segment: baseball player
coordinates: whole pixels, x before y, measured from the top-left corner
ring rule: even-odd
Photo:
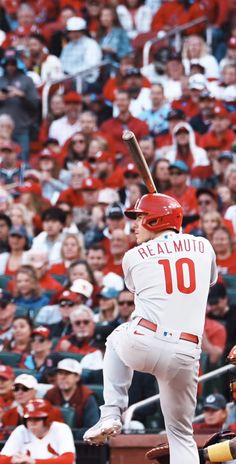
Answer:
[[[104,362],[104,404],[101,408],[101,417],[99,422],[84,434],[84,440],[91,444],[104,443],[108,437],[120,433],[122,425],[121,416],[128,406],[128,392],[134,370],[150,373],[156,377],[159,385],[161,406],[170,448],[170,464],[195,464],[199,462],[197,447],[193,437],[192,422],[195,412],[199,362],[207,299],[209,287],[217,281],[217,270],[213,248],[207,239],[179,233],[181,228],[183,212],[179,203],[171,197],[161,194],[146,194],[139,199],[133,208],[124,212],[128,218],[135,219],[135,231],[137,246],[125,253],[123,260],[123,268],[126,285],[135,295],[135,308],[131,321],[123,324],[114,330],[107,340]]]
[[[75,460],[75,448],[71,430],[68,425],[51,420],[50,416],[52,411],[52,406],[47,400],[39,399],[29,400],[25,406],[24,419],[25,424],[17,427],[11,434],[1,451],[0,456],[0,464],[74,464]]]

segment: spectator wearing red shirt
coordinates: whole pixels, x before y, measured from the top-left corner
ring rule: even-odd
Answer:
[[[102,151],[104,152],[98,152],[95,157],[94,174],[101,182],[101,187],[103,183],[103,188],[108,187],[114,188],[114,189],[123,187],[124,182],[123,177],[123,169],[120,167],[115,165],[115,160],[112,154],[109,152]]]
[[[95,330],[94,315],[91,309],[84,305],[77,305],[73,310],[70,315],[70,320],[72,327],[72,331],[71,335],[67,335],[62,337],[57,344],[54,351],[64,351],[76,353],[84,355],[95,352],[97,349],[92,345],[92,341],[94,336]]]
[[[181,160],[177,160],[170,164],[169,168],[170,176],[171,189],[166,191],[165,194],[174,197],[181,205],[183,209],[184,216],[190,216],[196,214],[197,210],[196,189],[193,187],[188,185],[187,183],[189,175],[189,169],[186,163]]]
[[[116,118],[111,118],[104,122],[100,127],[101,132],[104,132],[105,135],[109,134],[113,137],[114,150],[122,159],[125,158],[127,163],[127,158],[130,159],[129,153],[122,139],[122,135],[124,130],[130,130],[135,132],[136,137],[138,140],[143,136],[148,135],[149,131],[148,125],[144,122],[132,116],[129,110],[130,101],[130,97],[127,91],[119,90],[117,93],[115,103],[119,110],[119,114]]]
[[[72,185],[59,194],[58,202],[63,202],[70,203],[74,207],[80,207],[84,205],[84,200],[82,195],[81,186],[83,179],[89,176],[89,170],[87,166],[82,162],[80,161],[73,165],[70,171],[71,177],[71,181],[70,184]]]
[[[216,260],[218,271],[221,275],[228,274],[236,274],[236,251],[234,245],[233,238],[229,231],[225,226],[221,225],[215,229],[212,235],[212,240],[211,242],[216,254]]]
[[[123,278],[122,260],[125,253],[129,247],[129,240],[127,235],[124,230],[116,229],[111,233],[110,244],[110,257],[104,270],[105,274],[112,272],[119,275]]]
[[[40,286],[46,291],[54,293],[62,291],[63,287],[58,281],[51,276],[51,272],[49,270],[49,261],[48,257],[47,252],[34,249],[32,249],[27,253],[25,265],[26,263],[33,267],[36,271]]]
[[[57,275],[62,275],[66,276],[67,271],[69,267],[72,262],[79,259],[83,257],[84,250],[83,247],[82,239],[80,235],[75,233],[70,233],[65,236],[62,242],[61,251],[61,262],[55,264],[50,267],[50,273]]]
[[[235,139],[235,134],[230,128],[230,116],[227,110],[221,105],[217,105],[214,109],[214,113],[210,130],[200,138],[199,144],[203,147],[206,143],[210,143],[213,145],[217,145],[221,151],[230,150],[233,143]]]
[[[13,370],[11,366],[1,365],[0,366],[0,396],[3,401],[3,410],[6,411],[12,406],[14,399],[12,388],[15,375]]]

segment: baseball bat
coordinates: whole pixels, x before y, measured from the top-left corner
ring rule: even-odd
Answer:
[[[139,145],[134,133],[131,131],[127,130],[123,132],[122,138],[123,140],[126,144],[129,150],[133,160],[138,169],[147,188],[150,194],[151,193],[157,193],[157,190],[155,185],[150,171],[144,156]]]

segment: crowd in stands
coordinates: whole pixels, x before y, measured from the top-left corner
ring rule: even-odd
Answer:
[[[222,365],[236,341],[236,5],[234,0],[40,0],[3,0],[0,5],[0,409],[1,439],[6,439],[11,430],[23,420],[24,403],[37,397],[46,398],[54,407],[54,420],[69,421],[76,438],[81,439],[84,431],[98,420],[98,408],[101,403],[103,357],[106,338],[113,329],[130,318],[134,309],[133,295],[125,288],[122,269],[122,259],[126,251],[135,245],[133,222],[124,216],[124,209],[131,207],[147,190],[122,138],[123,131],[128,129],[135,132],[159,193],[174,196],[184,209],[183,232],[209,239],[215,251],[219,273],[218,283],[209,292],[203,341],[203,355],[200,368],[203,373]],[[212,428],[226,421],[225,407],[230,394],[224,385],[212,382],[209,388],[199,388],[199,401]],[[130,391],[130,405],[158,392],[154,378],[146,374],[135,373]],[[134,417],[147,429],[153,424],[160,431],[164,425],[155,403],[138,410]],[[200,18],[199,23],[184,29],[179,43],[169,34],[174,28]],[[156,37],[160,38],[151,49],[148,64],[142,61],[145,42]],[[50,80],[55,81],[48,94],[48,110],[45,116],[45,86]],[[209,409],[224,411],[213,423],[209,417]]]

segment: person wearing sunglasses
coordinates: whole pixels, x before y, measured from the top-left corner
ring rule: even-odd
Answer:
[[[95,330],[94,315],[92,311],[87,305],[81,304],[76,307],[71,313],[69,317],[72,327],[72,331],[71,335],[66,335],[61,338],[55,348],[55,351],[66,351],[85,355],[93,352],[96,350],[91,343],[93,339]]]
[[[37,371],[36,377],[39,382],[42,380],[44,372],[46,368],[46,359],[50,354],[52,345],[51,338],[51,334],[49,329],[42,326],[40,326],[35,328],[32,332],[31,337],[31,353],[27,356],[21,360],[20,367],[23,368],[33,369],[33,370]]]
[[[126,322],[130,319],[131,315],[134,310],[134,297],[132,293],[126,288],[125,288],[119,293],[118,300],[118,308],[119,312],[118,317],[118,321],[120,324]]]

